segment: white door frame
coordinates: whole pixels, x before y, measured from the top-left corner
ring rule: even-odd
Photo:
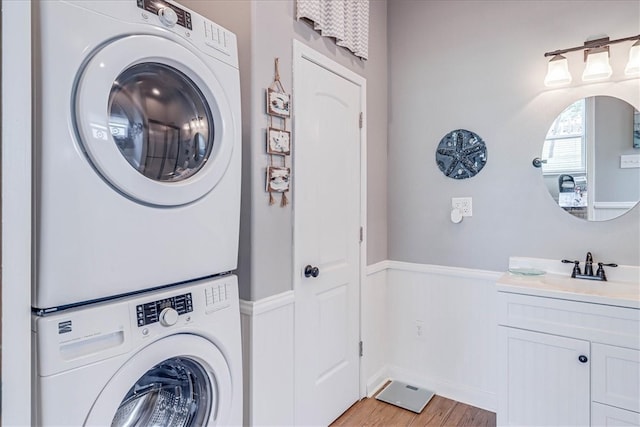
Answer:
[[[32,154],[31,27],[31,2],[19,2],[2,0],[2,10],[2,165],[1,169],[2,201],[2,247],[1,251],[2,267],[2,277],[0,281],[2,288],[2,398],[0,410],[3,425],[31,425],[31,265],[32,237],[31,230],[32,208]]]
[[[362,286],[366,273],[367,235],[367,185],[367,156],[366,149],[367,145],[366,108],[366,79],[362,76],[339,64],[333,60],[323,55],[301,42],[293,39],[293,56],[292,63],[294,88],[296,77],[300,71],[300,60],[308,60],[346,79],[360,87],[360,101],[362,108],[362,124],[360,134],[360,222],[362,229],[362,240],[359,247],[359,277],[358,281],[359,293],[359,336],[362,341]],[[295,182],[296,151],[294,142],[292,149],[292,184],[293,246],[292,250],[293,262],[292,281],[294,288],[300,274],[299,263],[296,252],[299,237],[296,232],[299,227],[296,211],[297,189]],[[366,395],[366,381],[363,374],[362,356],[359,360],[359,374],[360,382],[359,387],[360,399]],[[293,130],[294,140],[297,133],[297,126],[295,118],[295,94],[294,92],[293,113]]]

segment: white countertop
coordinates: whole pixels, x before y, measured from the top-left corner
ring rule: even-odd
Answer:
[[[568,264],[562,264],[566,269],[566,273],[558,275],[557,261],[525,258],[518,257],[510,259],[510,268],[534,268],[547,271],[546,274],[535,276],[523,276],[506,273],[499,278],[496,285],[498,291],[577,301],[640,309],[640,282],[639,278],[640,267],[630,266],[622,266],[615,280],[600,281],[572,278],[570,276],[572,265]],[[611,268],[606,271],[608,275],[615,268]]]

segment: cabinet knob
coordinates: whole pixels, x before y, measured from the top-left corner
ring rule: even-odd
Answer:
[[[318,277],[319,273],[319,268],[314,266],[308,265],[305,268],[304,273],[305,277],[314,277],[314,278]]]
[[[586,363],[588,360],[587,356],[583,355],[580,355],[578,358],[578,360],[582,363]]]

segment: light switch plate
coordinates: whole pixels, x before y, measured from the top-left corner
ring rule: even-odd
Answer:
[[[640,154],[634,154],[630,155],[621,155],[620,158],[620,168],[640,168]]]

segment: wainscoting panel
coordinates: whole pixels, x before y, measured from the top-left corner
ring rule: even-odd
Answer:
[[[281,426],[294,425],[294,291],[288,291],[283,293],[257,301],[240,301],[240,307],[242,328],[244,400],[244,425],[255,426],[277,425]]]
[[[361,360],[361,394],[370,396],[390,378],[429,389],[444,397],[492,411],[497,409],[497,361],[496,281],[502,273],[486,271],[389,261],[384,261],[367,267],[361,290],[361,338],[363,342],[363,356]],[[293,290],[258,301],[241,301],[244,368],[244,424],[252,426],[277,425],[294,425],[294,339],[295,299]]]
[[[365,342],[365,354],[369,360],[363,362],[368,394],[385,378],[396,379],[430,389],[439,395],[495,412],[497,406],[496,359],[496,300],[495,282],[502,273],[447,267],[386,261],[382,269],[373,269],[367,278],[363,293],[363,337],[371,337],[381,330],[381,339],[370,346]],[[384,280],[386,270],[386,293],[381,295],[381,284]],[[379,352],[370,356],[367,349]]]
[[[361,360],[361,393],[370,397],[384,384],[389,377],[388,368],[389,344],[389,336],[390,332],[389,325],[387,286],[387,273],[389,262],[384,261],[367,267],[366,274],[361,287],[361,338],[363,342],[363,356]]]

